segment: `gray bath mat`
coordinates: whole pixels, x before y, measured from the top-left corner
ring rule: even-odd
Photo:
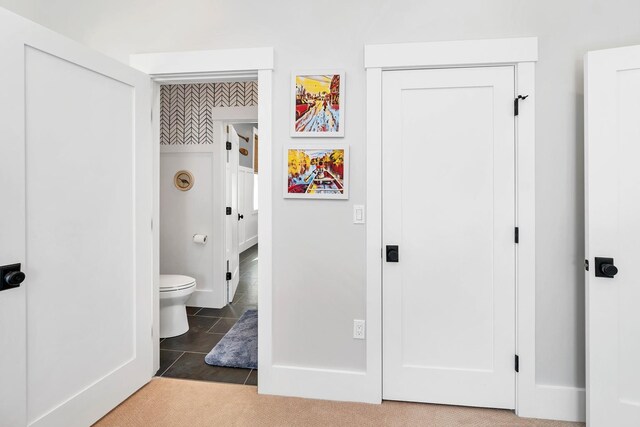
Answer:
[[[258,343],[258,314],[257,310],[247,310],[236,323],[209,353],[205,358],[205,363],[215,366],[231,367],[236,368],[250,368],[257,369]]]

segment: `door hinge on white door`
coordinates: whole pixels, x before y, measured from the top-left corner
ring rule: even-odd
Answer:
[[[519,227],[515,227],[514,232],[514,240],[517,245],[519,242]]]
[[[518,373],[519,373],[519,357],[517,354],[515,355],[514,364],[515,372]]]
[[[517,95],[519,96],[514,99],[514,116],[518,116],[519,114],[519,101],[521,100],[525,100],[530,95]]]

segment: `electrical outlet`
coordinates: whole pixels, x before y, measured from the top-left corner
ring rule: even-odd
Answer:
[[[356,339],[360,339],[364,340],[365,338],[365,321],[363,320],[354,320],[353,323],[353,338]]]

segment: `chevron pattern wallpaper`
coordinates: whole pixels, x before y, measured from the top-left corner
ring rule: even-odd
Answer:
[[[248,81],[246,82],[229,82],[198,84],[188,84],[166,85],[161,86],[160,101],[161,110],[160,117],[160,145],[213,144],[213,107],[233,107],[254,106],[258,105],[258,88],[257,81]]]

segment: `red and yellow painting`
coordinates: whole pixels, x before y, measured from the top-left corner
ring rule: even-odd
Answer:
[[[286,195],[292,197],[321,198],[346,198],[345,165],[347,153],[344,147],[337,148],[291,148],[287,150],[287,174]]]
[[[299,136],[303,135],[314,136],[343,136],[343,110],[342,106],[343,98],[342,94],[344,74],[319,74],[317,75],[294,75],[295,92],[294,125],[292,134]]]

